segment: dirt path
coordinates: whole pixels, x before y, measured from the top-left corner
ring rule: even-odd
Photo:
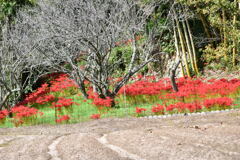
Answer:
[[[217,159],[228,160],[233,159],[240,160],[240,111],[232,111],[227,113],[217,113],[208,115],[204,115],[177,117],[171,117],[163,119],[126,118],[120,119],[104,119],[77,124],[50,126],[39,126],[15,128],[4,129],[0,129],[0,160],[137,160],[188,159]]]

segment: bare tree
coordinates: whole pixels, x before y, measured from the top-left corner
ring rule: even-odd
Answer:
[[[84,96],[88,97],[84,83],[86,79],[92,84],[101,98],[109,97],[114,99],[121,87],[136,73],[150,62],[154,61],[156,55],[153,51],[158,44],[153,42],[157,31],[153,28],[147,36],[144,31],[147,19],[154,9],[154,5],[142,5],[140,1],[130,0],[71,0],[43,1],[38,1],[38,7],[25,11],[19,12],[18,16],[17,23],[24,23],[31,28],[29,35],[35,35],[31,37],[31,43],[38,44],[36,48],[41,59],[56,69],[67,73],[75,80]],[[117,67],[122,61],[118,59],[114,51],[117,43],[123,41],[130,40],[131,52],[129,61],[126,65],[126,70],[122,77],[122,80],[111,86],[109,78],[113,76],[116,71]],[[140,42],[136,42],[136,37],[140,35],[144,37]],[[79,63],[83,63],[83,67],[80,67]]]
[[[23,96],[27,91],[31,90],[32,84],[37,80],[39,75],[41,75],[42,71],[42,63],[38,56],[36,56],[35,47],[31,42],[29,36],[26,31],[30,29],[22,24],[3,23],[1,24],[0,51],[0,111],[4,107],[8,109],[13,106],[19,101],[23,98]]]

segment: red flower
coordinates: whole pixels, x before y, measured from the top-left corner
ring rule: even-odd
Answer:
[[[89,117],[92,119],[100,119],[101,115],[99,114],[93,114]]]
[[[70,120],[70,116],[66,115],[61,115],[63,116],[59,116],[58,115],[59,119],[56,119],[57,124],[58,123],[67,122]]]
[[[176,107],[176,106],[172,104],[166,107],[166,111],[173,111]]]
[[[38,111],[38,109],[34,108],[30,108],[22,105],[20,106],[16,106],[11,109],[11,113],[12,112],[14,116],[13,115],[14,121],[13,121],[16,127],[17,126],[18,126],[24,123],[31,123],[36,120],[38,115],[42,116],[43,114],[43,113]]]
[[[206,108],[210,108],[217,105],[223,107],[231,107],[229,106],[233,105],[233,100],[231,98],[225,97],[221,97],[223,98],[219,98],[207,99],[203,102],[203,104]]]
[[[62,75],[55,79],[56,80],[51,81],[51,85],[50,90],[52,92],[58,92],[71,87],[77,87],[77,85],[73,80],[69,79],[68,75],[64,74],[62,74]]]
[[[73,103],[72,99],[68,99],[61,97],[58,98],[60,99],[56,102],[54,102],[53,101],[52,106],[58,108],[58,110],[61,110],[62,108],[63,107],[67,109],[73,105],[74,104],[78,104],[74,102]]]
[[[44,95],[46,96],[42,96],[36,99],[36,103],[41,104],[43,104],[54,101],[55,100],[55,96],[53,95]]]
[[[145,108],[141,108],[137,107],[136,106],[135,111],[138,115],[139,114],[147,110]]]
[[[34,92],[28,95],[24,101],[17,105],[24,105],[29,103],[31,104],[36,103],[36,101],[39,97],[44,95],[48,93],[49,93],[50,90],[49,89],[48,84],[44,84]]]
[[[156,114],[163,114],[164,112],[164,106],[157,104],[157,106],[153,106],[152,108],[152,112]]]
[[[0,113],[0,124],[3,124],[5,122],[7,115],[8,117],[9,112],[6,110],[1,110]]]
[[[96,97],[93,99],[93,104],[97,106],[100,106],[111,107],[113,99],[112,99],[109,97],[108,97],[105,99],[100,98]]]

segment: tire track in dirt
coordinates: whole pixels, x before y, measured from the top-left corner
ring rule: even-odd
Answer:
[[[51,157],[51,160],[61,160],[61,158],[59,156],[58,149],[57,151],[57,146],[60,142],[66,135],[61,135],[63,136],[59,136],[54,139],[52,143],[48,146],[48,151],[49,149],[48,153]]]
[[[114,151],[118,153],[120,157],[124,158],[128,158],[134,160],[146,160],[142,158],[135,154],[130,153],[123,149],[117,146],[113,145],[108,142],[107,137],[106,139],[107,134],[105,134],[101,137],[96,139],[99,141],[98,142]]]
[[[31,135],[26,135],[28,136],[24,135],[26,136],[19,136],[22,138],[26,139],[26,142],[30,142],[29,143],[25,143],[22,147],[21,150],[18,151],[18,154],[22,154],[22,156],[25,152],[26,154],[26,151],[29,147],[30,144],[36,137],[37,136]]]
[[[18,137],[14,137],[12,138],[0,139],[0,151],[2,149],[10,143],[15,140],[19,138]]]

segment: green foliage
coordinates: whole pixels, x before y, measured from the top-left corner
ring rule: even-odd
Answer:
[[[229,51],[227,48],[226,49],[222,43],[215,48],[210,44],[207,46],[206,47],[203,51],[204,54],[203,55],[204,60],[208,63],[214,63],[212,62],[221,63],[219,62],[224,61],[224,57],[225,53]]]
[[[204,50],[202,58],[204,58],[204,61],[208,63],[214,63],[226,68],[227,64],[231,69],[234,65],[235,67],[235,62],[238,63],[238,57],[237,53],[240,49],[240,38],[239,40],[240,32],[240,0],[231,0],[233,1],[225,0],[193,0],[195,1],[189,0],[177,0],[181,3],[187,6],[199,16],[201,20],[204,25],[205,31],[208,35],[208,38],[216,38],[220,40],[207,45]]]
[[[129,45],[126,45],[115,47],[112,52],[113,52],[111,59],[113,63],[117,61],[119,61],[118,65],[116,66],[115,66],[117,71],[115,75],[113,76],[115,77],[119,77],[124,73],[126,69],[126,65],[124,64],[129,64],[131,59],[132,52],[132,48],[129,43]]]
[[[15,15],[16,11],[23,6],[28,5],[33,5],[35,4],[35,0],[0,0],[0,20],[2,20],[7,17],[11,17],[10,18]]]

